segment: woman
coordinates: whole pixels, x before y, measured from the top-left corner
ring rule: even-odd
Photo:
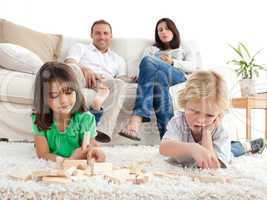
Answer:
[[[138,82],[137,95],[135,104],[132,116],[131,115],[128,125],[118,134],[120,135],[135,140],[140,140],[137,134],[141,121],[146,122],[150,121],[153,110],[156,112],[157,124],[160,134],[160,138],[162,138],[166,130],[166,126],[168,122],[173,116],[173,109],[172,100],[169,91],[169,87],[187,80],[185,74],[193,71],[196,67],[194,57],[186,52],[184,48],[181,45],[180,35],[174,22],[167,18],[162,18],[157,22],[155,30],[155,44],[145,50],[140,66]]]

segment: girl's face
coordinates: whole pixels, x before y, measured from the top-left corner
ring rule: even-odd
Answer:
[[[158,34],[159,37],[162,42],[166,44],[170,42],[171,42],[172,38],[173,40],[173,35],[172,31],[168,28],[167,23],[163,21],[164,22],[159,23],[157,28]]]
[[[49,84],[48,104],[49,106],[55,114],[70,114],[70,113],[76,102],[76,92],[65,83],[60,82],[56,81],[54,81]]]
[[[209,97],[208,98],[204,98],[200,100],[194,101],[188,101],[185,108],[185,117],[188,125],[191,130],[194,134],[201,134],[201,132],[202,128],[212,124],[216,119],[220,113],[220,110],[216,102],[215,98]]]

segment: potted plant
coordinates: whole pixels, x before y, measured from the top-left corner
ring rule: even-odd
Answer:
[[[252,96],[256,94],[255,85],[255,77],[259,77],[259,71],[264,70],[266,70],[265,65],[261,64],[256,64],[255,58],[262,50],[257,51],[253,56],[249,51],[248,48],[244,43],[240,42],[239,42],[237,46],[238,47],[235,47],[231,45],[229,45],[236,53],[238,57],[235,59],[231,60],[226,63],[231,64],[232,64],[236,66],[235,72],[236,72],[238,77],[240,77],[240,81],[241,94],[243,97]]]

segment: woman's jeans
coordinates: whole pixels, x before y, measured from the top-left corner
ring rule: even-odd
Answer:
[[[160,134],[161,139],[166,131],[166,126],[168,122],[174,115],[173,110],[173,106],[171,97],[169,91],[169,87],[187,80],[183,71],[173,67],[162,60],[154,56],[147,56],[142,59],[140,64],[140,68],[138,82],[137,95],[135,104],[133,112],[134,115],[141,116],[144,122],[150,121],[153,110],[155,111],[156,116],[157,120],[157,124]]]
[[[238,157],[245,154],[246,153],[245,149],[241,143],[242,142],[236,141],[231,141],[231,152],[233,153],[234,157]]]

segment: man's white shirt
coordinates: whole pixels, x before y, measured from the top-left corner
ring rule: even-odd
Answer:
[[[100,74],[108,78],[113,78],[117,76],[121,76],[127,74],[126,64],[124,59],[116,53],[110,49],[109,48],[107,52],[103,53],[96,48],[92,43],[88,44],[77,43],[72,47],[70,49],[66,58],[67,59],[74,59],[79,65],[84,66],[89,68],[93,71],[98,74]]]

